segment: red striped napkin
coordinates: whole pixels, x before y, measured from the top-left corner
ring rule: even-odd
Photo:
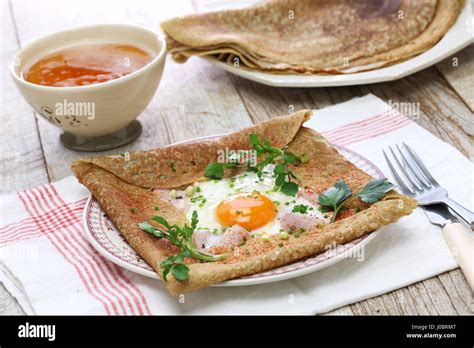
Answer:
[[[421,210],[380,231],[378,236],[363,251],[362,257],[350,258],[323,270],[301,277],[275,283],[233,288],[210,288],[175,299],[169,296],[160,281],[139,275],[117,266],[100,255],[86,239],[82,225],[82,211],[89,192],[71,176],[61,181],[40,186],[3,197],[0,203],[1,212],[0,231],[0,279],[28,314],[279,314],[309,314],[320,313],[387,292],[452,269],[457,266],[444,242],[439,228],[429,224]],[[366,157],[386,173],[388,173],[380,149],[403,140],[417,150],[440,183],[447,187],[451,196],[472,209],[472,186],[467,172],[472,172],[472,164],[454,148],[440,140],[376,97],[370,95],[317,111],[307,125],[323,133],[331,142],[348,148]],[[417,110],[416,105],[411,105],[410,111]]]

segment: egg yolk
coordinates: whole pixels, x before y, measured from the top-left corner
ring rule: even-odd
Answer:
[[[237,224],[243,227],[249,231],[256,229],[265,225],[275,218],[276,213],[274,204],[268,197],[264,196],[257,192],[250,193],[242,193],[233,195],[220,203],[216,210],[217,217],[221,224],[225,226],[229,226]]]

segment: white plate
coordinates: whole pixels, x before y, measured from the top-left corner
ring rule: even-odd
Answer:
[[[86,203],[83,215],[83,225],[86,236],[96,250],[107,259],[126,269],[145,276],[159,279],[157,275],[153,270],[131,247],[125,240],[108,217],[101,208],[97,201],[91,195]],[[229,286],[238,286],[268,283],[301,276],[327,267],[350,256],[358,256],[365,246],[378,235],[379,230],[345,244],[336,247],[313,257],[284,266],[249,276],[227,281],[214,285],[222,287]],[[382,178],[383,174],[374,164],[362,156],[348,149],[333,145],[337,150],[348,160],[359,168],[375,178]]]
[[[213,64],[231,73],[266,85],[278,87],[320,87],[343,86],[365,84],[396,80],[414,73],[430,66],[448,57],[474,42],[473,20],[471,12],[471,2],[468,0],[460,15],[455,23],[445,35],[437,44],[427,51],[406,61],[388,67],[365,72],[342,75],[320,75],[274,74],[255,71],[248,69],[234,66],[217,60],[211,57],[200,57]]]

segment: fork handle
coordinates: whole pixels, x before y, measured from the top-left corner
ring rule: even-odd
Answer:
[[[444,201],[445,204],[450,208],[461,218],[471,226],[471,228],[473,227],[474,219],[474,213],[471,211],[465,208],[464,207],[448,197]]]
[[[448,224],[443,228],[443,235],[453,256],[457,261],[469,284],[472,290],[474,290],[474,240],[471,236],[471,231],[462,224],[460,223],[454,223]]]

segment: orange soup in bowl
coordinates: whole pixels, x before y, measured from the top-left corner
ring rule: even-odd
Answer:
[[[104,82],[116,79],[129,74],[141,68],[149,63],[153,58],[150,54],[139,48],[129,45],[113,43],[93,43],[77,45],[58,50],[40,59],[23,72],[22,76],[24,80],[39,85],[57,87],[67,87],[82,86]]]

